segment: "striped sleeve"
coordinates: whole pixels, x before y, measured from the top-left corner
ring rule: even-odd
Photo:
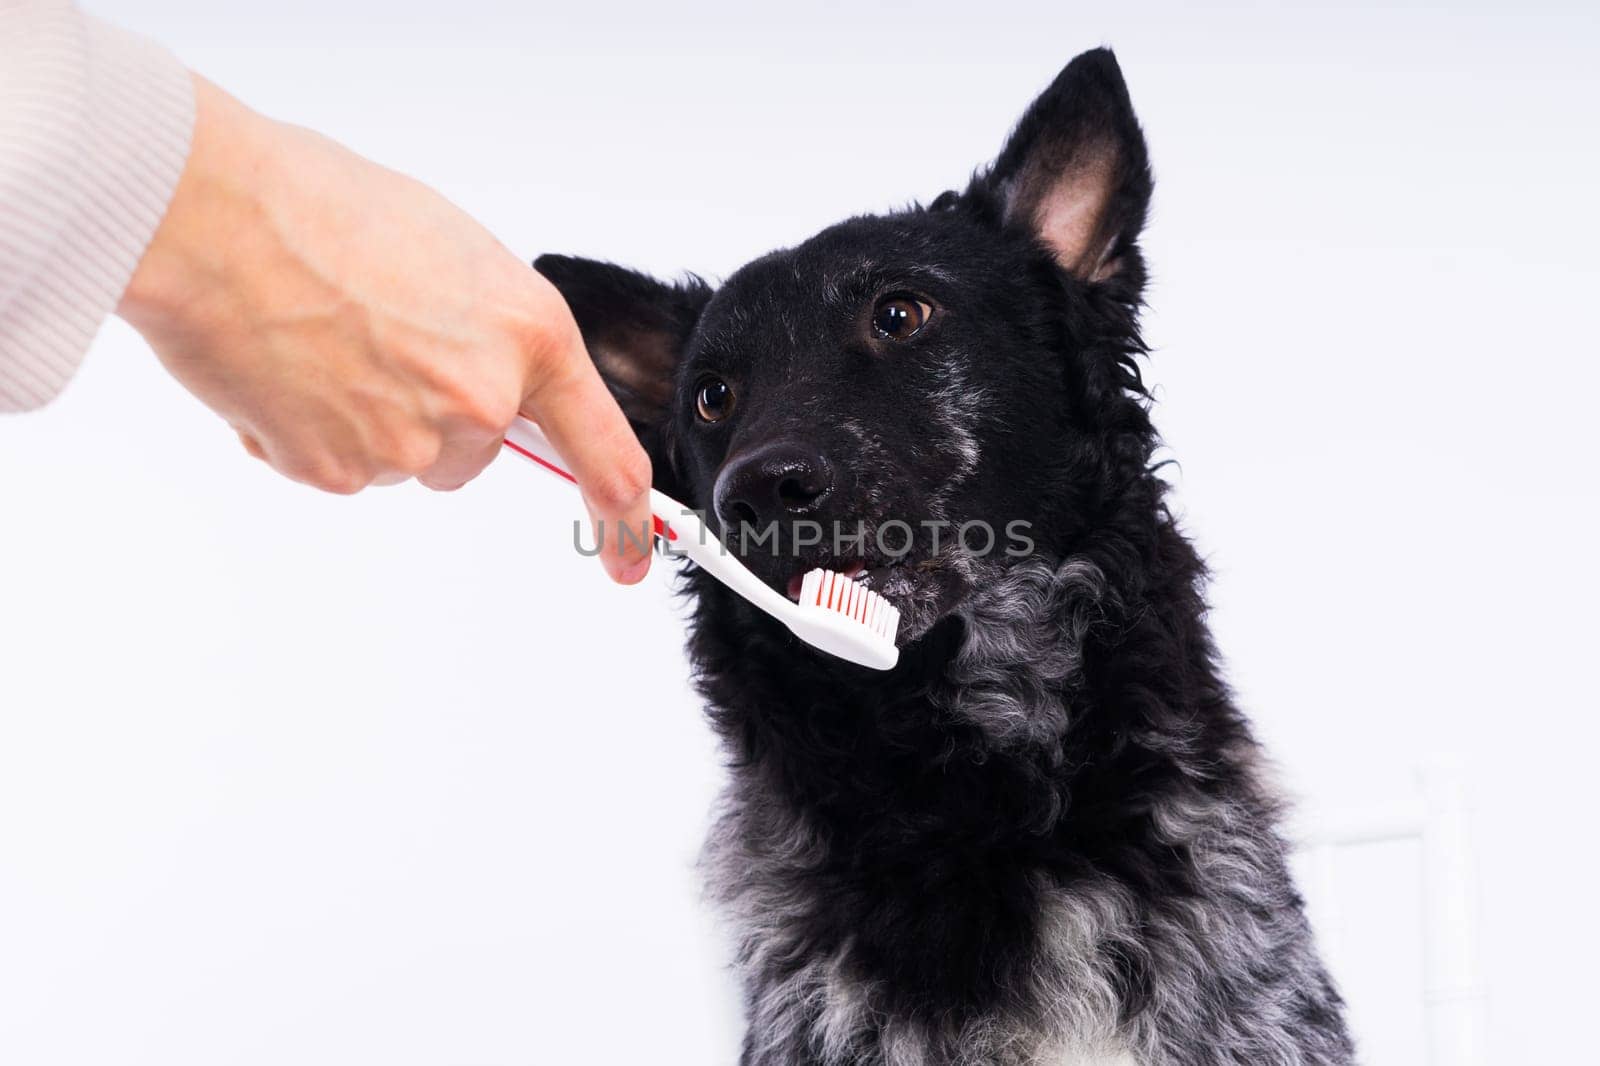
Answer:
[[[102,322],[114,309],[165,212],[187,157],[194,119],[193,89],[187,72],[172,55],[155,44],[83,14],[67,0],[0,0],[0,412],[31,409],[51,400],[72,376]]]

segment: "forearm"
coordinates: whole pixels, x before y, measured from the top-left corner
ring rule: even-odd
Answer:
[[[189,74],[173,56],[152,43],[85,15],[64,0],[0,0],[0,411],[28,410],[51,400],[68,381],[104,319],[113,311],[165,212],[187,157],[195,113]]]

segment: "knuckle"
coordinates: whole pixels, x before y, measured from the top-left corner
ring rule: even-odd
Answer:
[[[371,479],[364,474],[351,469],[341,469],[330,476],[320,487],[326,491],[340,495],[354,495],[367,487]]]
[[[466,482],[455,478],[448,478],[428,476],[418,476],[418,482],[430,490],[437,492],[453,492],[463,487]]]
[[[437,386],[434,426],[440,437],[449,436],[452,446],[462,439],[488,438],[504,431],[516,417],[522,400],[523,373],[521,364],[509,348],[504,348],[470,364],[454,368]],[[445,442],[441,439],[436,442],[442,448]]]
[[[610,510],[619,510],[632,504],[650,489],[651,483],[651,471],[648,459],[641,451],[633,451],[618,461],[611,463],[607,470],[595,478],[589,489],[594,503],[599,507]]]
[[[342,495],[351,495],[359,491],[369,483],[370,477],[350,466],[331,460],[309,464],[303,471],[299,479],[322,491]]]
[[[366,487],[373,480],[370,473],[334,454],[302,454],[287,458],[276,466],[279,472],[293,480],[310,486],[321,491],[343,495],[351,495]]]
[[[389,469],[408,476],[413,476],[433,466],[438,461],[443,441],[435,434],[420,433],[411,435],[396,443],[389,451],[384,465]]]
[[[468,398],[463,403],[462,420],[469,431],[486,438],[503,432],[512,423],[518,412],[520,396],[516,395],[516,390],[504,389]]]
[[[569,309],[557,294],[554,301],[537,308],[535,313],[523,319],[517,327],[517,336],[533,371],[542,376],[558,373],[565,369],[572,353],[583,350],[582,337]]]

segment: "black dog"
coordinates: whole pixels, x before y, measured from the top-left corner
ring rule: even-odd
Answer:
[[[568,298],[594,357],[652,455],[660,487],[706,511],[725,540],[778,589],[818,564],[867,580],[902,610],[900,666],[880,675],[814,652],[701,573],[686,575],[697,604],[690,646],[701,689],[732,757],[732,782],[705,856],[713,893],[735,925],[749,1008],[745,1064],[1332,1064],[1352,1061],[1339,998],[1320,964],[1287,868],[1276,803],[1258,768],[1258,749],[1220,677],[1204,620],[1203,567],[1169,515],[1151,457],[1156,441],[1136,360],[1143,351],[1135,319],[1146,271],[1137,245],[1152,185],[1143,138],[1113,55],[1098,50],[1076,58],[1028,110],[991,169],[924,208],[848,221],[743,267],[716,292],[697,280],[674,287],[605,263],[546,256],[535,264]],[[815,538],[797,532],[800,520],[869,535]]]

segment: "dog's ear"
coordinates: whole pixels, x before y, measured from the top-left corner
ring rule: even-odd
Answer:
[[[643,443],[655,466],[657,486],[670,491],[666,478],[670,464],[665,433],[682,351],[712,290],[701,279],[692,277],[676,286],[613,264],[580,258],[546,254],[534,261],[534,268],[555,285],[572,310],[586,346],[601,375]]]
[[[639,426],[660,425],[674,393],[676,369],[684,346],[711,291],[696,277],[680,285],[671,285],[615,264],[568,256],[544,254],[534,262],[535,269],[552,283],[570,306],[591,357],[628,418]]]
[[[1135,296],[1143,282],[1143,266],[1135,243],[1144,223],[1152,187],[1146,147],[1119,67],[1110,49],[1096,49],[1075,57],[1026,111],[989,172],[978,179],[998,201],[1004,225],[1024,227],[1051,249],[1060,265],[1081,279],[1097,282],[1115,279]]]

